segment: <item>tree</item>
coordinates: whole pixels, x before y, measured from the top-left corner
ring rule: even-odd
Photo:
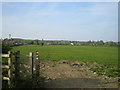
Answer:
[[[28,44],[34,44],[34,41],[32,41]]]
[[[96,44],[99,45],[104,45],[104,44],[103,40],[99,40],[101,41],[97,41]]]
[[[99,45],[104,45],[104,44],[103,40],[100,40],[99,43]]]
[[[35,40],[36,44],[39,45],[39,40]]]
[[[109,41],[108,44],[110,46],[117,46],[119,44],[117,42]]]
[[[8,51],[12,50],[11,49],[10,45],[8,44],[2,43],[2,52],[3,54],[8,53]]]

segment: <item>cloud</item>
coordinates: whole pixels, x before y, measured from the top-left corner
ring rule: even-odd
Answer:
[[[1,0],[4,2],[118,2],[120,0]]]
[[[2,3],[0,3],[0,38],[2,38]]]
[[[106,3],[100,2],[102,3],[96,3],[93,7],[89,8],[89,11],[91,15],[98,15],[96,16],[101,15],[109,15],[107,16],[113,15],[117,15],[118,7],[118,3],[117,2],[115,3],[116,2],[112,3],[114,2],[110,3],[112,2]],[[115,13],[117,14],[112,14]]]
[[[24,3],[24,7],[16,7],[20,9],[20,11],[15,11],[14,14],[5,16],[3,16],[3,36],[6,37],[10,32],[13,36],[17,37],[19,36],[25,38],[41,38],[43,37],[49,39],[72,39],[76,40],[85,39],[99,39],[104,38],[102,39],[107,40],[108,38],[116,40],[117,32],[117,26],[116,19],[117,21],[116,14],[117,12],[116,8],[116,3],[85,3],[89,5],[86,7],[83,5],[82,7],[82,2],[77,8],[75,3],[71,4],[75,6],[76,7],[73,7],[69,4],[66,3],[67,6],[64,5],[60,3],[39,3],[41,4],[36,3],[32,3],[30,4]],[[61,9],[61,8],[65,8],[66,9]],[[12,7],[15,8],[16,6]],[[107,34],[108,32],[109,34],[109,35]],[[7,13],[10,14],[12,13]],[[24,9],[24,13],[23,11]]]

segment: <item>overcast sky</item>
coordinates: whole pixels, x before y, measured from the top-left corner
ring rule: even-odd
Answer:
[[[2,18],[2,38],[8,38],[9,33],[10,34],[15,38],[34,39],[42,39],[63,40],[77,40],[81,41],[96,40],[113,41],[117,41],[118,39],[118,3],[116,2],[67,2],[20,2],[16,3],[12,2],[9,3],[7,2],[3,3],[2,4],[2,13],[3,17]]]

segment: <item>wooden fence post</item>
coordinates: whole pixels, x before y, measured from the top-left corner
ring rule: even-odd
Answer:
[[[16,51],[18,52],[15,52],[15,77],[16,83],[19,79],[19,71],[20,73],[19,66],[20,55],[20,51]]]
[[[12,52],[9,51],[8,54],[9,55],[8,60],[8,67],[9,65],[8,73],[9,81],[8,79],[8,84],[9,88],[12,88]]]
[[[39,74],[40,68],[40,64],[39,57],[39,53],[40,52],[36,51],[36,80],[38,81]]]
[[[30,61],[30,67],[31,65],[30,70],[32,78],[31,76],[32,80],[33,78],[33,53],[31,52],[29,53],[30,59],[29,57]]]

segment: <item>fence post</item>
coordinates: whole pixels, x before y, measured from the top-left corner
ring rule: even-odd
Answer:
[[[39,57],[39,53],[40,52],[36,51],[36,79],[38,83],[38,80],[40,68],[40,64]]]
[[[16,51],[18,52],[15,52],[15,77],[16,83],[19,79],[19,65],[20,55],[20,51]]]
[[[31,52],[29,53],[30,59],[30,67],[31,65],[30,70],[32,78],[31,76],[32,80],[33,78],[33,53]]]
[[[9,56],[8,59],[8,67],[9,65],[8,73],[9,81],[8,79],[8,84],[9,88],[12,88],[12,52],[8,51]]]

